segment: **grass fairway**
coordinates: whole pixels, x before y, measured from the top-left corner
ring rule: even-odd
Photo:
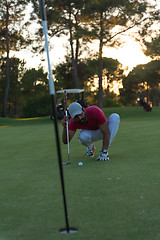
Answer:
[[[132,107],[130,108],[125,108],[103,109],[107,117],[111,113],[116,112],[120,115],[121,121],[119,130],[109,150],[110,156],[110,162],[97,162],[92,159],[84,159],[85,149],[77,140],[78,135],[77,133],[70,145],[70,156],[72,164],[63,167],[64,173],[69,219],[69,224],[78,228],[79,232],[72,234],[61,234],[57,230],[65,226],[64,211],[63,206],[56,147],[53,122],[48,118],[43,118],[28,120],[4,119],[0,118],[0,148],[1,150],[0,157],[0,240],[103,240],[160,240],[160,205],[159,201],[160,197],[160,149],[159,145],[160,129],[160,108],[153,108],[153,111],[149,113],[144,112],[140,107]],[[67,146],[62,144],[61,147],[63,160],[67,161]],[[97,149],[95,158],[99,155],[99,151],[101,147],[101,143],[97,141],[96,146]],[[81,167],[77,166],[80,160],[85,164]],[[61,123],[59,123],[60,136],[61,134]]]

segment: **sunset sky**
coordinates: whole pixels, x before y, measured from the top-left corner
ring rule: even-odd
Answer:
[[[140,44],[132,39],[128,37],[128,40],[126,37],[126,41],[121,47],[117,48],[110,48],[104,47],[103,56],[104,57],[110,57],[118,60],[124,66],[122,67],[126,69],[129,68],[127,72],[137,65],[140,64],[144,64],[150,61],[150,58],[145,56],[142,50],[142,48]],[[54,66],[64,60],[64,57],[66,53],[65,44],[66,46],[66,39],[61,38],[59,39],[52,40],[53,49],[50,52],[50,59],[52,66]],[[27,67],[31,68],[34,67],[36,68],[41,62],[40,60],[42,56],[36,56],[26,50],[24,50],[19,53],[18,52],[18,57],[22,58],[26,58],[25,59],[27,63]],[[43,62],[42,64],[47,68],[47,62]],[[43,57],[46,58],[46,54],[44,53]],[[98,45],[97,48],[98,50]]]

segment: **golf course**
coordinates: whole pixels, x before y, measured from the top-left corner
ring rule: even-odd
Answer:
[[[0,240],[104,240],[160,240],[160,234],[160,139],[160,107],[153,107],[152,112],[145,112],[141,106],[130,107],[108,108],[103,109],[107,118],[112,113],[118,113],[121,119],[119,129],[115,138],[109,149],[110,160],[104,162],[94,161],[98,156],[102,145],[100,141],[95,143],[96,151],[94,158],[84,158],[86,150],[78,141],[78,131],[70,143],[70,156],[71,164],[63,166],[68,213],[69,226],[77,228],[78,232],[74,233],[64,234],[60,233],[59,229],[65,227],[65,222],[63,202],[61,184],[58,163],[54,125],[54,121],[47,117],[28,119],[4,118],[0,118],[0,194]],[[61,143],[62,161],[67,162],[67,145],[63,144],[61,139],[62,129],[61,121],[59,119],[59,132]],[[81,166],[77,165],[80,161],[84,164]]]

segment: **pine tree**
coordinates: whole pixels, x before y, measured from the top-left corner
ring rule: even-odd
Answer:
[[[1,8],[0,17],[0,55],[6,56],[6,85],[4,97],[2,113],[2,117],[6,117],[7,111],[7,105],[8,97],[10,86],[10,77],[11,79],[9,68],[10,70],[10,51],[12,50],[16,51],[20,50],[22,45],[26,44],[26,42],[23,36],[23,31],[25,27],[25,23],[22,24],[25,14],[24,16],[24,11],[26,6],[30,0],[0,0],[0,10]]]

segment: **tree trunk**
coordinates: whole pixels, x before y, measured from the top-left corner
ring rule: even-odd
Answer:
[[[4,99],[2,113],[2,117],[6,117],[7,108],[7,104],[9,91],[10,85],[10,81],[9,66],[10,59],[9,58],[9,39],[8,28],[9,16],[9,12],[8,5],[5,7],[7,7],[6,18],[6,48],[7,52],[6,63],[6,87],[4,97]]]
[[[101,27],[100,34],[100,39],[99,50],[98,65],[98,69],[99,83],[99,87],[98,102],[99,107],[102,108],[103,106],[103,94],[102,79],[103,63],[102,57],[103,45],[103,13],[101,13],[100,18],[100,29]]]
[[[78,76],[77,69],[77,65],[76,58],[75,60],[72,56],[72,75],[74,82],[74,86],[75,88],[79,88]]]
[[[72,75],[74,82],[74,86],[75,88],[79,88],[78,76],[77,69],[78,51],[79,45],[79,41],[77,42],[76,47],[76,56],[74,56],[74,51],[73,42],[72,31],[72,27],[71,23],[72,25],[71,18],[71,12],[69,18],[70,22],[69,28],[70,32],[70,41],[71,51],[72,67]]]
[[[99,70],[97,71],[99,71],[98,76],[99,74],[99,89],[98,100],[98,104],[101,109],[103,106],[103,94],[102,79],[102,73],[103,65],[102,58],[99,58],[98,62],[99,66],[98,65]]]

